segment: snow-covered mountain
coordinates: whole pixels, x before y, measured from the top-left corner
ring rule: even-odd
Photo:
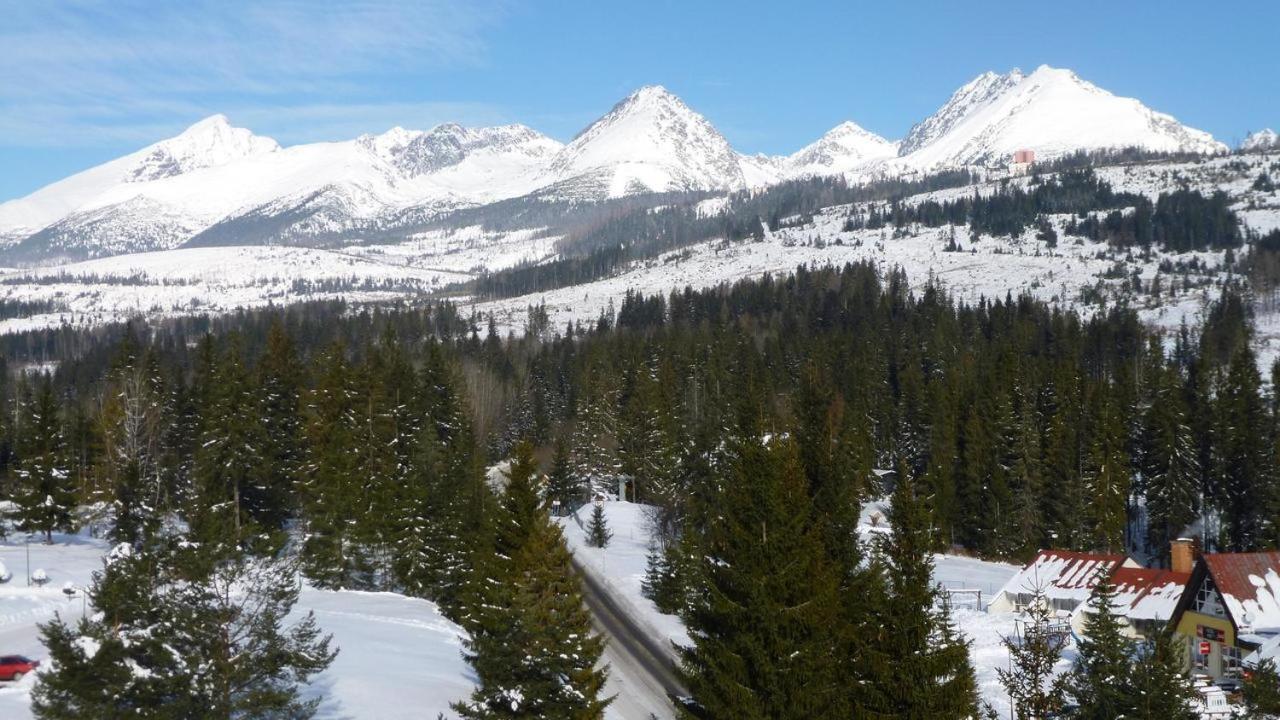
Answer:
[[[739,155],[711,123],[662,86],[647,86],[638,90],[617,104],[605,115],[582,131],[556,155],[542,175],[543,184],[573,186],[574,192],[603,197],[614,197],[641,192],[739,189],[746,186]]]
[[[641,87],[565,144],[520,124],[474,129],[449,122],[426,131],[399,128],[350,140],[283,147],[215,114],[178,135],[0,205],[0,252],[7,263],[82,259],[195,245],[248,244],[318,245],[393,237],[446,212],[522,196],[593,201],[638,193],[678,191],[727,191],[759,187],[798,177],[841,174],[854,178],[969,164],[1003,163],[1015,149],[1033,149],[1041,159],[1081,149],[1139,146],[1155,150],[1217,152],[1226,149],[1206,133],[1186,127],[1132,99],[1116,97],[1064,70],[1042,67],[1032,73],[984,74],[958,90],[937,113],[914,126],[900,143],[891,142],[848,121],[790,156],[740,155],[711,123],[661,86]],[[1251,148],[1275,139],[1264,132],[1250,137]]]
[[[793,177],[812,175],[829,175],[853,173],[864,168],[872,161],[893,157],[897,154],[898,146],[882,137],[866,130],[851,121],[847,121],[830,130],[818,140],[787,158],[786,163],[787,173]]]
[[[1241,144],[1240,149],[1247,152],[1260,151],[1267,150],[1280,147],[1280,134],[1270,128],[1266,128],[1249,134]]]
[[[1147,108],[1135,99],[1118,97],[1084,80],[1069,70],[1041,66],[1028,75],[1016,69],[1004,75],[987,72],[960,88],[936,113],[913,127],[899,145],[899,155],[906,166],[918,168],[980,164],[1004,161],[1018,149],[1033,149],[1041,160],[1080,150],[1137,147],[1158,151],[1222,152],[1228,148],[1207,133],[1179,124],[1173,117]]]

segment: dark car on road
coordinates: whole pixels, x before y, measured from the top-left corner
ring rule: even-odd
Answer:
[[[10,655],[8,656],[0,656],[0,681],[17,681],[32,671],[39,665],[39,661],[32,660],[20,655]]]

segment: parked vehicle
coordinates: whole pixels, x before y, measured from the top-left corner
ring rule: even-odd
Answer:
[[[7,656],[0,656],[0,681],[11,681],[16,682],[39,666],[39,662],[20,655],[11,655]]]

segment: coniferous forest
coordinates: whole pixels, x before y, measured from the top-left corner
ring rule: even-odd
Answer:
[[[1170,541],[1196,523],[1210,549],[1245,551],[1280,544],[1280,413],[1251,349],[1249,304],[1227,288],[1201,329],[1157,336],[1122,306],[1085,317],[1020,296],[961,302],[933,283],[911,292],[905,275],[852,264],[651,297],[630,293],[615,311],[587,323],[552,329],[536,307],[523,334],[502,336],[491,318],[468,316],[450,303],[374,307],[319,303],[83,331],[59,330],[5,338],[0,443],[2,491],[16,528],[47,538],[78,523],[102,523],[119,544],[93,589],[97,613],[77,627],[54,621],[43,630],[58,671],[36,691],[35,710],[43,718],[147,716],[306,717],[316,709],[295,687],[341,653],[312,619],[286,626],[299,572],[316,587],[391,590],[433,600],[469,633],[465,651],[479,685],[453,706],[459,718],[600,718],[606,703],[600,654],[562,536],[547,510],[579,506],[627,481],[630,498],[654,506],[658,534],[644,588],[660,608],[681,615],[696,643],[681,656],[693,716],[717,718],[970,718],[981,712],[967,649],[930,579],[933,551],[948,549],[1016,562],[1047,547],[1163,555]],[[861,542],[855,530],[862,501],[890,495],[893,534],[880,542]],[[252,611],[227,605],[232,585],[262,599]],[[1156,201],[1152,217],[1176,217],[1188,198]],[[509,460],[495,481],[485,468]],[[609,543],[602,517],[593,537]],[[1083,698],[1089,677],[1072,687]]]

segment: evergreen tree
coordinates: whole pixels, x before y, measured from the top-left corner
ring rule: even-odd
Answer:
[[[612,536],[612,532],[608,529],[605,515],[602,504],[596,504],[593,509],[592,516],[587,529],[587,535],[588,543],[594,547],[603,549],[607,546]]]
[[[44,534],[45,543],[51,543],[53,531],[72,529],[73,521],[71,513],[75,503],[64,434],[58,413],[58,405],[51,381],[47,376],[41,380],[33,398],[24,406],[16,444],[18,459],[13,472],[14,477],[17,527],[24,532]]]
[[[1085,507],[1084,520],[1089,548],[1106,552],[1114,552],[1124,549],[1124,536],[1127,523],[1126,511],[1132,478],[1128,454],[1125,448],[1126,433],[1120,417],[1106,390],[1097,390],[1094,398],[1093,423],[1093,435],[1085,462],[1084,489],[1088,501]]]
[[[997,668],[997,674],[1011,701],[1015,720],[1043,720],[1061,708],[1062,699],[1060,690],[1055,682],[1054,667],[1060,659],[1068,636],[1051,629],[1052,608],[1042,589],[1037,587],[1027,607],[1021,637],[1006,637],[1003,642],[1010,655],[1010,669]]]
[[[685,620],[696,645],[682,651],[682,674],[693,697],[709,717],[760,720],[783,717],[829,718],[844,717],[841,683],[834,658],[831,629],[838,613],[837,585],[814,524],[806,483],[793,446],[785,441],[764,442],[758,437],[748,436],[734,441],[720,478],[715,504],[718,517],[705,525],[699,546],[700,560],[693,570],[697,579]]]
[[[294,496],[305,461],[302,406],[303,372],[292,337],[278,319],[268,331],[265,351],[257,369],[256,391],[258,395],[262,429],[262,470],[255,479],[256,483],[247,488],[245,501],[255,519],[267,530],[281,529],[287,518],[298,510]]]
[[[585,498],[586,491],[576,474],[569,454],[568,445],[562,437],[555,440],[551,470],[548,477],[547,494],[548,502],[557,503],[562,513],[573,511]]]
[[[1153,640],[1142,644],[1126,684],[1131,686],[1133,708],[1129,717],[1139,720],[1197,720],[1200,716],[1192,704],[1200,696],[1183,670],[1182,642],[1168,633],[1161,633]]]
[[[1159,554],[1167,553],[1169,542],[1177,537],[1197,516],[1200,468],[1177,372],[1172,368],[1163,370],[1156,395],[1147,413],[1146,424],[1147,448],[1143,458],[1149,547]]]
[[[321,699],[302,700],[299,686],[329,665],[336,653],[311,614],[291,625],[284,623],[300,593],[295,569],[287,563],[228,555],[225,548],[167,539],[136,550],[119,545],[96,576],[91,593],[96,613],[82,619],[74,628],[57,617],[41,629],[53,663],[33,692],[33,712],[41,720],[136,717],[183,718],[310,718]]]
[[[879,633],[873,648],[873,675],[868,717],[887,718],[962,720],[978,716],[978,695],[967,642],[960,638],[950,618],[946,604],[939,601],[939,590],[932,584],[934,537],[926,500],[918,494],[915,480],[904,464],[899,463],[897,484],[891,498],[890,522],[892,530],[884,542],[882,553],[887,587]]]
[[[1280,674],[1273,659],[1263,660],[1253,671],[1244,686],[1244,701],[1249,717],[1258,720],[1275,720],[1280,717]]]
[[[1108,575],[1098,579],[1087,605],[1082,636],[1078,642],[1078,656],[1072,671],[1063,678],[1063,691],[1078,706],[1072,717],[1081,720],[1115,720],[1132,712],[1135,704],[1132,690],[1127,684],[1132,668],[1132,643],[1122,633],[1120,620],[1115,611],[1116,588]]]
[[[532,482],[536,469],[530,445],[525,441],[516,447],[503,499],[494,552],[480,560],[476,574],[484,573],[484,582],[473,585],[476,594],[468,598],[466,656],[480,680],[469,701],[453,705],[461,717],[468,719],[511,718],[566,718],[572,720],[599,720],[609,701],[600,697],[607,671],[597,668],[604,641],[592,633],[590,620],[558,526],[551,522]]]
[[[223,353],[215,359],[199,406],[200,430],[192,468],[192,497],[186,514],[194,535],[202,543],[229,536],[238,543],[252,535],[245,528],[246,524],[263,520],[278,511],[258,503],[264,498],[255,490],[262,486],[263,452],[266,441],[262,426],[257,395],[243,357],[240,340],[232,337],[227,343]]]

